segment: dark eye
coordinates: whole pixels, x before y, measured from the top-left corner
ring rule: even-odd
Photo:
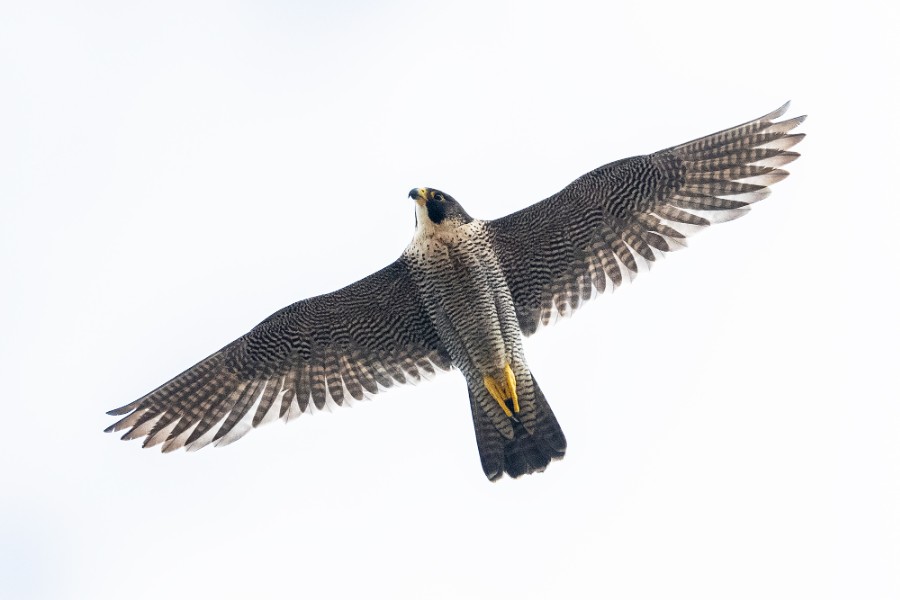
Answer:
[[[442,202],[445,201],[445,197],[441,194],[437,194],[436,197],[438,200]]]

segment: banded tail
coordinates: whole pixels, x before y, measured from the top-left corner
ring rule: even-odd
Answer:
[[[489,480],[494,481],[502,477],[504,473],[516,478],[522,475],[543,471],[552,460],[562,458],[565,454],[567,443],[564,435],[551,409],[537,383],[529,373],[527,378],[519,378],[517,389],[520,411],[509,418],[480,382],[469,382],[469,394],[477,443],[484,472]]]

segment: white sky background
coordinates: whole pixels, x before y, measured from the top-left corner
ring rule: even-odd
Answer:
[[[4,432],[0,442],[0,597],[16,598],[305,597],[824,599],[900,597],[900,428],[897,295],[896,95],[898,10],[887,3],[820,3],[815,9],[764,1],[726,3],[318,3],[2,3],[0,18],[0,253]],[[791,116],[809,113],[793,174],[745,218],[708,230],[631,285],[593,303],[573,318],[526,341],[525,352],[569,440],[568,456],[540,475],[490,484],[481,473],[463,378],[455,372],[351,408],[261,428],[228,447],[165,456],[102,433],[106,410],[130,402],[233,339],[285,304],[343,286],[395,260],[413,234],[412,186],[434,186],[453,194],[475,217],[494,218],[541,199],[605,162],[670,146],[762,115],[792,99]]]

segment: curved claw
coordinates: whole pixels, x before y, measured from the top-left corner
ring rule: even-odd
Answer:
[[[513,417],[513,412],[517,413],[520,412],[520,407],[517,394],[515,376],[508,362],[504,368],[503,379],[499,380],[487,375],[484,376],[483,381],[486,388],[490,394],[500,406],[507,417]],[[507,404],[507,400],[512,400],[513,410],[511,411]]]

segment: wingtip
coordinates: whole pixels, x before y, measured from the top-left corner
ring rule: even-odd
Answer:
[[[105,414],[109,416],[121,416],[126,414],[132,411],[136,403],[132,403],[107,411]]]
[[[183,447],[182,446],[170,442],[174,440],[166,440],[168,441],[162,445],[161,450],[161,454],[169,454]]]
[[[791,105],[791,101],[789,100],[776,110],[764,116],[761,120],[768,121],[773,121],[787,113]],[[801,115],[781,123],[791,123],[791,128],[795,127],[805,121],[808,115]]]
[[[792,103],[789,99],[788,101],[774,111],[766,115],[762,120],[767,120],[771,121],[781,116],[786,113]]]

